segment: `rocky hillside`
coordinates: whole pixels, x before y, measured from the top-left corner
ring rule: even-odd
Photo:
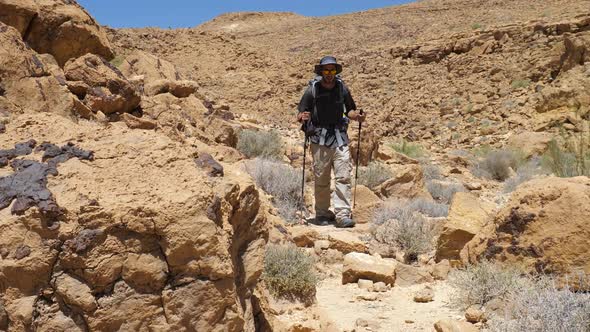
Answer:
[[[287,13],[230,13],[190,29],[114,29],[103,26],[73,0],[0,0],[0,319],[0,331],[423,331],[473,331],[494,325],[493,314],[506,318],[507,298],[488,299],[467,310],[449,305],[458,295],[446,276],[462,267],[488,260],[518,266],[520,275],[551,274],[558,285],[588,291],[590,283],[570,276],[590,273],[588,166],[585,140],[572,143],[583,155],[571,179],[525,172],[536,156],[552,149],[551,139],[587,133],[590,107],[590,1],[434,0],[340,16],[313,18]],[[343,230],[306,219],[272,188],[296,183],[286,191],[299,193],[299,172],[302,162],[302,136],[293,120],[294,110],[320,56],[333,53],[345,66],[344,77],[358,104],[371,114],[363,135],[360,162],[381,168],[362,168],[357,193],[356,228]],[[311,267],[320,282],[309,287],[310,297],[300,303],[273,292],[266,265],[275,244],[313,258]],[[242,133],[265,134],[270,128],[280,133],[273,142],[278,153],[265,173],[240,145]],[[518,147],[520,161],[514,162],[501,150],[486,164],[480,159],[491,148]],[[312,212],[312,179],[307,179],[303,203]],[[398,234],[407,229],[417,232],[405,237],[420,243],[400,243]],[[351,134],[353,156],[359,148],[356,132]],[[422,145],[395,145],[398,138]],[[411,153],[410,148],[426,151],[421,155]]]

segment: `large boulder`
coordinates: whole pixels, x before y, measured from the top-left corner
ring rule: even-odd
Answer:
[[[342,280],[342,284],[355,283],[360,279],[367,279],[376,282],[384,282],[387,284],[394,285],[395,281],[395,274],[397,262],[393,260],[388,260],[362,253],[353,252],[344,256],[344,260]]]
[[[410,165],[398,166],[394,168],[394,176],[377,187],[373,190],[380,196],[386,198],[392,198],[407,199],[419,197],[432,198],[425,187],[423,171],[419,165],[411,164]]]
[[[450,208],[448,218],[444,225],[438,240],[436,250],[436,261],[440,262],[445,259],[452,260],[457,260],[461,259],[461,252],[467,243],[474,238],[475,235],[479,233],[492,213],[493,209],[491,205],[481,201],[475,196],[469,193],[459,192],[454,195]]]
[[[15,27],[29,46],[39,53],[48,53],[53,55],[62,67],[69,59],[78,57],[88,53],[98,54],[108,59],[114,58],[105,32],[89,14],[79,5],[75,1],[63,0],[0,0],[0,21]]]
[[[77,59],[72,60],[67,63],[64,68],[66,79],[69,81],[78,82],[81,88],[76,90],[72,89],[84,103],[84,104],[94,112],[100,111],[105,114],[132,112],[139,104],[141,100],[138,93],[133,86],[120,71],[104,59],[99,56],[92,54],[87,54]]]
[[[42,330],[61,325],[74,332],[76,324],[82,322],[82,330],[112,331],[123,330],[191,330],[255,331],[258,301],[253,295],[263,268],[263,261],[268,234],[267,216],[270,209],[265,197],[260,195],[251,179],[236,166],[224,166],[225,177],[212,181],[194,162],[195,148],[176,142],[159,132],[130,130],[120,121],[106,127],[93,121],[74,126],[69,119],[49,113],[13,115],[5,134],[0,135],[0,147],[11,147],[17,142],[32,138],[62,144],[74,136],[81,148],[94,151],[95,161],[73,159],[59,164],[55,173],[47,179],[47,196],[54,197],[60,216],[43,215],[39,208],[33,207],[17,215],[8,208],[0,209],[0,293],[0,299],[9,321],[8,330]]]
[[[590,274],[590,226],[587,219],[590,214],[590,179],[586,177],[566,178],[550,178],[533,180],[518,187],[507,204],[493,219],[491,233],[474,238],[467,246],[470,261],[474,263],[481,259],[495,259],[520,266],[527,271],[539,273],[553,273],[563,276],[581,273]],[[577,279],[570,276],[569,281],[575,283]],[[588,290],[589,284],[572,286],[582,286]]]

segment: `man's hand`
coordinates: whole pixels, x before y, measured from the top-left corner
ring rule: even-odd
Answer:
[[[366,112],[364,112],[361,110],[357,111],[353,111],[349,112],[348,116],[352,119],[357,121],[360,123],[364,122],[366,118]]]
[[[298,122],[302,122],[307,121],[310,119],[310,112],[299,112],[297,118]]]

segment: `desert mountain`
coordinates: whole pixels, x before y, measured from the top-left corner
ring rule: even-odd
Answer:
[[[589,181],[590,61],[590,0],[426,0],[404,5],[330,17],[307,17],[290,13],[229,13],[189,29],[116,29],[102,26],[74,0],[0,0],[0,313],[0,331],[431,331],[519,330],[518,326],[576,330],[590,314],[587,293],[590,283],[580,275],[590,274]],[[313,210],[312,177],[304,178],[305,192],[300,196],[303,136],[294,120],[295,109],[317,62],[325,54],[334,54],[344,66],[343,77],[359,106],[370,114],[359,143],[355,123],[351,149],[362,166],[356,189],[355,229],[339,230],[330,225],[297,224]],[[545,308],[526,302],[525,290],[535,291],[538,276],[550,276],[554,289],[543,288],[555,314],[562,303],[570,317],[547,322],[545,316],[520,316],[516,308]],[[472,270],[502,263],[516,269],[514,291],[488,296],[486,282],[461,276],[504,276],[507,270],[477,274]],[[466,285],[487,295],[463,301],[467,308],[452,305]],[[257,158],[259,146],[272,160]],[[539,155],[548,169],[540,172]]]

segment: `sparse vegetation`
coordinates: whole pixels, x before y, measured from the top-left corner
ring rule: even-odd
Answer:
[[[359,168],[359,174],[358,183],[366,186],[369,188],[373,188],[379,185],[387,180],[393,176],[392,171],[386,166],[380,163],[376,162],[371,162],[368,166]]]
[[[432,222],[428,221],[422,214],[432,214],[436,216],[440,216],[449,212],[445,208],[433,202],[421,201],[414,200],[409,202],[401,201],[391,201],[385,204],[375,212],[373,219],[372,236],[379,242],[389,246],[394,250],[400,250],[406,253],[409,260],[415,260],[419,254],[425,253],[431,250],[433,245],[432,241],[434,233]]]
[[[263,280],[273,295],[278,298],[297,299],[305,301],[310,301],[315,294],[317,281],[317,276],[315,270],[315,260],[300,249],[293,245],[286,246],[270,245],[267,249],[265,256],[264,265]]]
[[[585,332],[590,331],[590,294],[576,293],[568,289],[558,289],[551,284],[545,285],[535,282],[534,287],[522,289],[511,297],[507,317],[494,317],[489,323],[489,331],[510,332],[530,331],[535,332],[563,332],[576,331]]]
[[[524,160],[521,153],[513,150],[503,150],[493,150],[489,152],[482,157],[478,158],[472,170],[473,174],[479,177],[494,179],[499,181],[503,181],[509,178],[513,172],[517,170],[519,166],[523,164]]]
[[[514,191],[519,185],[532,179],[537,175],[543,174],[540,169],[541,165],[540,166],[541,160],[537,157],[530,160],[518,168],[516,174],[505,181],[503,191],[507,193]]]
[[[246,170],[253,178],[258,186],[273,197],[273,202],[282,217],[289,222],[295,220],[297,211],[303,203],[301,195],[301,172],[289,166],[277,161],[257,158],[246,163]]]
[[[549,171],[560,177],[590,176],[590,153],[587,146],[584,146],[586,142],[576,143],[573,139],[567,142],[563,148],[558,142],[554,140],[549,143],[547,152],[544,154],[542,162],[544,168]]]
[[[278,158],[282,155],[281,140],[279,134],[273,131],[269,132],[250,130],[247,129],[240,131],[238,139],[237,149],[249,158],[259,157],[270,158]]]
[[[419,144],[407,142],[405,139],[400,139],[399,141],[390,145],[394,150],[407,156],[411,158],[419,158],[425,156],[425,152],[423,148]]]
[[[471,26],[471,27],[473,30],[482,29],[483,27],[484,26],[480,23],[473,23]]]
[[[122,55],[116,55],[110,62],[113,66],[119,68],[123,63],[125,59],[126,58]]]
[[[528,79],[516,79],[511,82],[511,85],[512,89],[527,88],[531,83],[532,82]]]
[[[473,305],[483,305],[493,299],[499,299],[503,300],[507,299],[509,295],[517,291],[523,284],[520,271],[512,267],[505,267],[493,262],[484,260],[476,265],[470,265],[462,269],[453,271],[449,276],[449,283],[456,289],[457,293],[455,300],[458,307],[465,309]]]
[[[446,183],[438,181],[427,181],[426,184],[427,189],[433,198],[438,202],[446,204],[450,204],[454,195],[458,192],[467,192],[466,188],[461,184],[457,183]]]
[[[435,165],[427,161],[424,161],[420,163],[423,171],[424,178],[426,181],[435,180],[439,180],[443,178],[441,171],[439,166]]]

